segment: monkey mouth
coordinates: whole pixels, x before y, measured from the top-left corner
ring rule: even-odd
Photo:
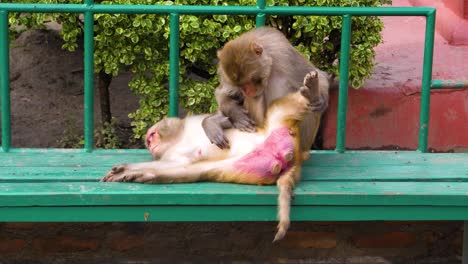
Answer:
[[[158,146],[159,148],[159,144],[157,144],[151,148],[150,151],[152,153],[155,155],[156,155],[155,151],[156,153]]]
[[[160,154],[158,149],[159,145],[159,144],[155,144],[157,145],[153,147],[149,150],[152,155],[153,153],[153,156],[160,156],[161,152]]]
[[[241,86],[241,90],[242,94],[246,97],[253,97],[257,96],[257,92],[258,92],[257,88],[255,84],[249,81],[244,83]]]
[[[241,90],[243,95],[247,97],[255,97],[257,94],[256,89],[254,88],[243,86],[242,85]]]

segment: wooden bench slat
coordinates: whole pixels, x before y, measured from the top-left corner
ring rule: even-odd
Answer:
[[[172,222],[193,221],[276,221],[277,210],[276,205],[246,206],[236,205],[207,205],[187,206],[182,205],[172,206],[150,205],[132,205],[130,206],[73,206],[41,207],[0,207],[0,221],[5,222],[52,222],[127,222],[168,221]],[[291,220],[296,221],[354,221],[387,220],[468,220],[468,207],[449,206],[351,206],[319,205],[321,206],[292,206],[291,211]],[[276,228],[272,224],[272,232]]]
[[[302,171],[302,181],[380,181],[468,181],[468,165],[460,164],[460,166],[447,165],[441,166],[404,166],[342,167],[333,167],[335,168],[304,165]],[[0,182],[60,181],[66,182],[87,181],[99,181],[102,177],[112,166],[102,167],[0,167]]]
[[[364,167],[383,166],[387,166],[392,165],[396,166],[421,165],[428,165],[437,166],[444,165],[467,166],[468,162],[468,153],[423,153],[412,151],[351,151],[340,154],[338,154],[331,152],[324,152],[313,154],[309,160],[304,163],[305,165],[309,165],[325,167],[337,167],[360,166]]]
[[[445,165],[464,166],[468,166],[468,153],[421,153],[409,151],[393,152],[395,151],[387,151],[383,152],[379,151],[354,151],[341,154],[331,152],[327,153],[313,153],[310,159],[304,163],[305,166],[324,167],[350,167],[397,166],[441,166]],[[24,152],[6,153],[0,152],[0,167],[44,167],[48,166],[71,167],[107,167],[123,163],[151,161],[151,156],[143,150],[139,150],[132,153],[107,151],[107,152],[98,151],[91,153],[78,152],[54,151],[44,153],[40,152]]]
[[[109,154],[91,153],[45,153],[47,154],[39,153],[0,153],[0,167],[58,167],[110,167],[117,164],[137,162],[144,162],[151,161],[151,156],[149,153],[139,154],[138,153],[126,154],[115,153],[114,155]]]
[[[57,206],[116,205],[259,205],[275,205],[277,198],[277,191],[275,186],[253,186],[232,184],[210,183],[159,185],[149,185],[129,183],[67,182],[40,182],[38,183],[0,183],[0,206]],[[468,206],[468,183],[459,182],[352,182],[308,181],[299,183],[295,191],[296,196],[293,202],[294,205],[413,205]]]
[[[355,167],[351,166],[347,167],[316,167],[309,165],[304,165],[302,170],[303,179],[307,181],[312,181],[317,180],[321,181],[325,180],[332,181],[468,181],[468,165],[459,164],[461,166],[447,165],[442,166],[440,165],[432,166],[434,165],[404,166],[387,166]]]

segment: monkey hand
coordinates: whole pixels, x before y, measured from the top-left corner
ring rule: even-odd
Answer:
[[[230,116],[233,127],[242,131],[249,132],[254,132],[256,131],[255,122],[249,117],[248,112],[247,110],[243,108],[239,108],[238,111],[232,111]]]
[[[121,177],[124,171],[125,172],[127,170],[127,166],[125,165],[119,165],[112,167],[112,168],[101,180],[101,182],[111,182],[122,181],[122,179]]]
[[[146,169],[147,170],[140,169],[142,170],[133,170],[129,169],[127,165],[117,165],[112,168],[104,177],[100,182],[126,182],[149,183],[156,183],[157,176],[154,170]]]
[[[224,130],[222,124],[219,119],[219,115],[211,115],[213,116],[206,117],[202,122],[202,126],[207,137],[210,141],[213,145],[214,144],[221,149],[226,149],[230,147],[229,142],[224,133]]]

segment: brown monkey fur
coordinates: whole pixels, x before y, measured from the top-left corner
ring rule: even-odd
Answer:
[[[261,27],[245,33],[235,39],[228,42],[218,53],[219,62],[218,71],[220,78],[220,83],[215,92],[216,97],[219,108],[216,115],[208,116],[203,122],[204,130],[211,142],[222,148],[229,148],[229,140],[223,135],[223,131],[217,123],[220,114],[228,117],[234,127],[244,131],[254,131],[254,124],[262,126],[265,119],[266,109],[275,100],[298,90],[302,83],[304,76],[309,72],[316,70],[319,76],[318,87],[320,95],[311,99],[312,112],[306,116],[301,124],[301,145],[303,150],[309,150],[315,138],[320,122],[321,115],[326,109],[328,105],[330,79],[326,73],[318,69],[293,47],[279,30],[268,27]]]
[[[278,228],[274,241],[282,239],[290,225],[290,201],[295,184],[300,180],[303,157],[300,145],[300,123],[311,110],[310,99],[318,96],[317,84],[319,80],[317,71],[312,71],[304,77],[304,85],[298,91],[277,99],[269,106],[263,126],[258,128],[256,133],[243,132],[237,129],[227,129],[226,134],[231,142],[231,149],[221,149],[210,143],[203,131],[202,121],[207,115],[198,115],[186,117],[185,119],[173,118],[164,119],[153,126],[148,132],[146,138],[146,146],[157,160],[150,162],[127,164],[115,166],[107,173],[101,181],[112,182],[165,183],[183,183],[203,181],[208,181],[263,185],[276,183],[279,190],[278,205]],[[272,132],[286,127],[293,144],[293,149],[282,157],[290,162],[288,167],[281,171],[275,166],[264,173],[273,175],[273,177],[260,177],[247,171],[241,171],[237,162],[251,152],[270,136]],[[216,120],[222,123],[228,122],[224,116],[224,120]],[[256,166],[254,161],[252,166]]]

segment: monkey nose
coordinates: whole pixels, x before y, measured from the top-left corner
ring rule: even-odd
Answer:
[[[145,138],[147,144],[149,145],[151,142],[151,138],[154,134],[154,132],[151,133],[146,136],[146,140]]]

